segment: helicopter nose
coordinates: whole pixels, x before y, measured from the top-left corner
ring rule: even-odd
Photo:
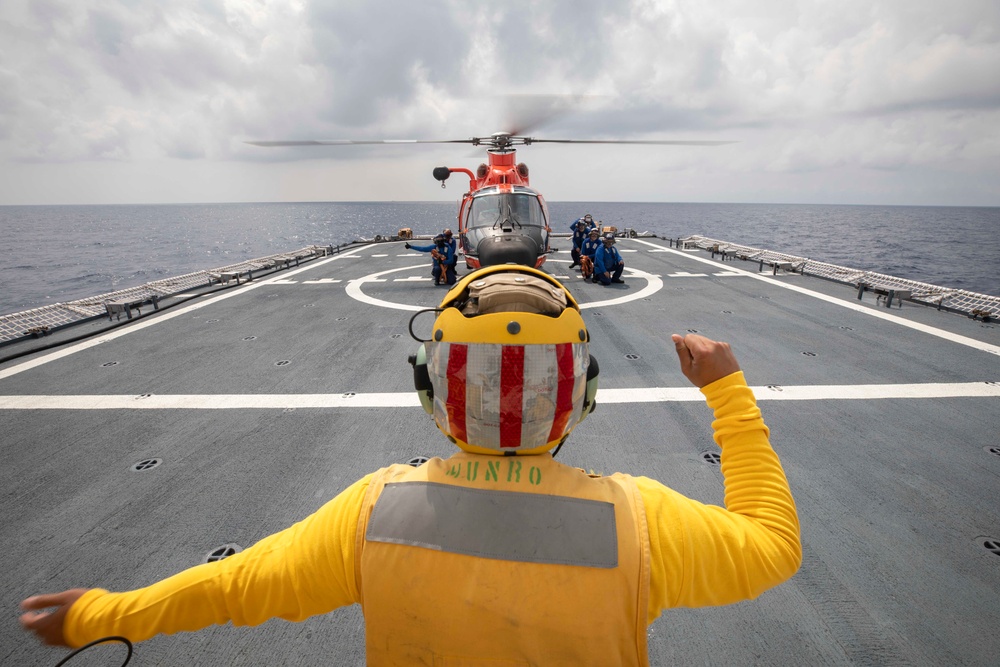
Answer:
[[[522,236],[498,236],[489,238],[480,242],[477,248],[480,265],[484,267],[511,263],[533,267],[536,261],[538,253],[537,245],[532,239]]]

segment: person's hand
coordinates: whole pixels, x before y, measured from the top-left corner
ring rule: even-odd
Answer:
[[[21,602],[21,608],[27,612],[20,616],[20,621],[23,628],[33,633],[45,644],[56,646],[68,646],[64,634],[64,623],[69,607],[89,589],[78,588],[65,591],[60,593],[39,595],[30,597]],[[48,611],[39,611],[55,607]]]
[[[728,343],[715,341],[696,334],[689,334],[683,337],[674,333],[671,337],[680,362],[681,372],[699,389],[741,369]]]
[[[411,249],[411,246],[407,241],[404,245],[405,249]]]

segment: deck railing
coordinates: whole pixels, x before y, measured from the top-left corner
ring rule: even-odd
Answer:
[[[1000,318],[1000,297],[944,287],[870,271],[846,267],[770,250],[747,246],[696,235],[677,239],[678,244],[712,251],[727,256],[771,266],[780,265],[785,269],[834,281],[882,293],[892,292],[897,295],[905,294],[904,299],[967,315],[974,318],[993,319]]]
[[[100,316],[106,316],[111,312],[108,305],[113,302],[127,302],[137,304],[155,304],[162,298],[177,295],[189,290],[203,288],[233,280],[239,281],[241,276],[252,278],[253,272],[291,266],[301,260],[327,254],[333,250],[331,246],[313,245],[298,250],[246,260],[222,267],[149,282],[142,285],[95,296],[63,303],[58,303],[7,315],[0,316],[0,345],[27,337],[44,335],[56,329]]]

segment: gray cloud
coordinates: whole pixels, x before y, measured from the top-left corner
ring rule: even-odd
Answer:
[[[977,202],[997,200],[1000,148],[995,129],[1000,114],[1000,6],[991,0],[956,0],[943,7],[932,0],[759,1],[702,0],[472,3],[449,0],[421,3],[387,0],[351,4],[329,0],[269,0],[243,4],[198,0],[106,2],[95,0],[8,0],[0,6],[0,164],[11,184],[0,188],[0,203],[47,164],[62,164],[65,175],[94,161],[115,165],[170,161],[238,166],[278,170],[298,161],[320,160],[332,170],[343,162],[353,174],[364,167],[425,169],[429,148],[361,148],[278,151],[245,146],[244,139],[358,138],[456,138],[493,132],[510,123],[502,95],[587,95],[574,114],[547,118],[533,133],[556,138],[674,138],[737,139],[742,143],[725,151],[656,151],[634,154],[638,174],[622,182],[608,180],[605,196],[671,197],[661,179],[645,179],[644,173],[690,174],[690,182],[755,183],[771,202],[799,196],[802,182],[790,180],[783,196],[780,176],[822,175],[869,197],[872,173],[894,174],[887,197],[925,196],[929,172],[945,174],[938,182],[958,183]],[[554,197],[595,196],[552,164]],[[547,165],[546,153],[568,155],[555,148],[531,147],[530,158]]]
[[[461,90],[464,59],[469,47],[470,36],[445,3],[402,3],[389,0],[377,0],[361,4],[330,2],[314,2],[308,11],[314,47],[328,81],[329,100],[322,108],[322,119],[334,126],[346,128],[363,128],[374,123],[399,127],[396,118],[404,107],[418,99],[424,86],[452,95]]]

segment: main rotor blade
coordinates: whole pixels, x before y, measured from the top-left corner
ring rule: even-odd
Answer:
[[[464,139],[440,140],[421,140],[409,139],[387,140],[295,140],[273,141],[246,141],[247,144],[263,147],[341,146],[350,145],[395,145],[418,144],[467,144],[489,148],[502,149],[520,145],[530,145],[538,143],[577,144],[595,144],[668,145],[713,146],[739,143],[734,141],[668,140],[596,140],[574,139],[542,139],[505,133],[499,133],[489,137],[475,137]]]
[[[262,146],[269,148],[280,146],[349,146],[367,144],[468,144],[475,143],[475,139],[384,139],[377,141],[355,141],[348,139],[307,139],[300,141],[248,141],[242,142],[254,146]]]
[[[546,143],[577,144],[637,144],[660,145],[680,145],[703,146],[712,146],[740,143],[736,141],[713,141],[691,140],[585,140],[563,139],[548,139],[526,138],[525,144]]]
[[[462,143],[473,144],[477,140],[471,139],[445,140],[417,140],[401,139],[399,140],[372,140],[368,141],[346,140],[304,140],[282,141],[246,141],[247,144],[264,147],[322,146],[331,145],[384,145],[405,144]]]

